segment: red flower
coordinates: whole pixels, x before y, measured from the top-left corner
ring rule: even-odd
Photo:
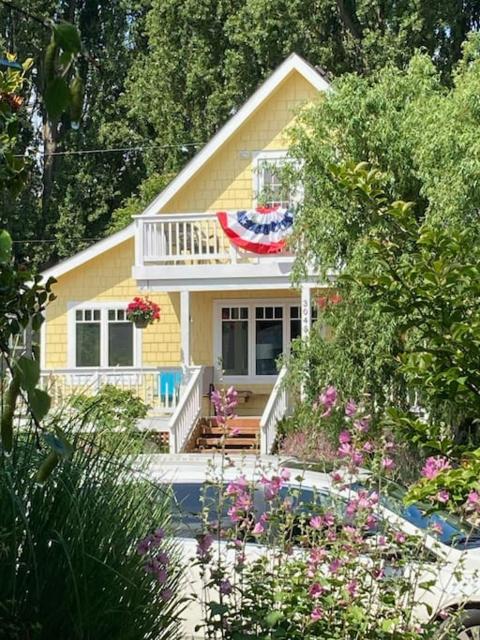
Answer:
[[[149,323],[160,319],[160,307],[155,303],[146,298],[134,297],[133,301],[128,304],[126,311],[127,319],[131,321],[136,321],[141,320],[146,321]]]

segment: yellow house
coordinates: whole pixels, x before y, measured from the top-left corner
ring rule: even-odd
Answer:
[[[48,307],[41,337],[43,378],[59,396],[84,386],[93,389],[106,382],[134,389],[151,405],[150,426],[170,432],[170,451],[177,452],[200,443],[201,447],[215,441],[215,424],[199,433],[199,419],[211,413],[208,398],[209,387],[232,384],[243,393],[240,411],[244,415],[245,443],[259,425],[261,432],[261,450],[267,453],[273,444],[276,423],[287,411],[287,395],[279,380],[276,359],[289,348],[290,340],[310,330],[313,278],[296,291],[290,282],[294,256],[284,253],[263,256],[235,246],[223,231],[216,212],[255,209],[259,193],[268,193],[267,206],[282,203],[286,195],[275,167],[286,162],[289,144],[288,132],[299,110],[315,101],[329,86],[323,76],[298,55],[292,54],[275,71],[130,226],[49,269],[43,275],[57,278],[54,290],[58,298]],[[125,308],[134,296],[147,296],[161,306],[161,320],[141,330],[125,319]]]

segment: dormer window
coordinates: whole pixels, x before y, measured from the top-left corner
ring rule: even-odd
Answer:
[[[285,171],[287,167],[296,164],[294,160],[287,156],[287,151],[283,150],[277,151],[268,151],[260,152],[255,156],[253,164],[253,190],[254,196],[253,207],[270,207],[279,206],[287,208],[292,208],[303,199],[303,190],[300,184],[293,186],[289,182]]]
[[[254,206],[272,207],[277,206],[288,207],[292,202],[292,195],[288,187],[285,183],[284,169],[289,161],[286,156],[286,151],[280,151],[276,152],[263,152],[258,154],[254,162]]]

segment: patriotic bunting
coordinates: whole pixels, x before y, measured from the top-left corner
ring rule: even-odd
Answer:
[[[218,212],[217,217],[222,228],[233,244],[247,251],[259,254],[275,254],[280,252],[285,248],[286,238],[291,232],[293,227],[293,211],[282,207],[261,207],[251,210],[242,210],[234,212]]]

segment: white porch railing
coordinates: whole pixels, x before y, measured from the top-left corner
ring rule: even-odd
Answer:
[[[185,385],[180,396],[179,401],[171,418],[169,428],[170,432],[169,443],[169,447],[170,453],[178,453],[183,450],[196,424],[201,412],[202,405],[203,383],[203,367],[190,367],[187,371]]]
[[[165,368],[144,368],[80,369],[59,369],[43,370],[41,374],[41,387],[49,391],[54,407],[66,402],[73,396],[79,394],[94,395],[105,385],[113,385],[125,390],[130,390],[150,406],[153,413],[172,413],[177,405],[183,384],[181,368]]]
[[[137,241],[140,245],[138,249],[137,264],[159,263],[183,263],[187,261],[216,261],[227,262],[231,257],[230,244],[221,227],[214,213],[193,213],[189,214],[144,216],[137,218]]]
[[[280,420],[288,415],[289,408],[289,397],[288,390],[284,384],[284,380],[287,372],[285,365],[279,373],[279,374],[260,421],[260,451],[262,455],[270,454],[274,445],[277,434],[277,425]]]
[[[268,256],[262,256],[242,251],[230,243],[219,222],[215,213],[162,214],[147,216],[137,216],[136,221],[136,253],[135,262],[136,266],[148,266],[158,264],[173,265],[222,263],[226,264],[239,262],[248,263],[278,259],[278,254],[272,257]],[[286,251],[285,256],[291,257]]]

